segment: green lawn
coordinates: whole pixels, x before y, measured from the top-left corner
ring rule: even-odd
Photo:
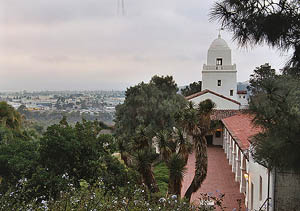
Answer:
[[[161,193],[164,195],[166,195],[168,189],[169,171],[165,163],[163,162],[162,162],[158,164],[154,167],[154,175],[158,185]]]

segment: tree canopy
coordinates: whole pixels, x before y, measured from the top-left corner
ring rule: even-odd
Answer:
[[[267,70],[271,70],[270,66],[262,66],[256,69],[250,80],[250,85],[255,92],[255,95],[251,97],[249,108],[250,113],[254,114],[254,123],[262,128],[262,132],[255,136],[253,142],[254,149],[253,154],[256,160],[264,164],[270,168],[276,167],[286,169],[300,170],[300,166],[299,162],[300,156],[299,152],[300,148],[300,87],[299,78],[289,75],[275,75],[273,71],[265,72]]]
[[[132,135],[136,133],[137,129],[141,126],[145,127],[153,136],[160,130],[172,128],[175,124],[174,114],[184,107],[186,102],[181,95],[177,94],[178,89],[176,84],[171,76],[162,77],[154,76],[148,84],[143,82],[135,86],[128,88],[125,94],[126,97],[124,103],[116,107],[116,127],[117,133]]]
[[[193,94],[201,91],[202,87],[202,81],[197,81],[199,82],[194,82],[189,84],[189,85],[182,89],[181,90],[182,95],[186,97],[187,96],[189,96]]]
[[[185,107],[186,101],[182,95],[177,94],[178,88],[172,76],[153,76],[149,83],[145,83],[143,82],[135,86],[128,88],[125,94],[126,97],[124,103],[116,107],[116,132],[119,142],[119,147],[122,158],[126,164],[137,170],[141,174],[142,180],[152,192],[157,192],[158,189],[154,175],[152,170],[154,161],[158,158],[154,148],[153,137],[158,136],[161,143],[169,143],[168,136],[162,135],[162,131],[167,131],[163,134],[168,134],[176,124],[175,121],[175,114]],[[164,159],[168,157],[170,153],[164,150]],[[164,148],[160,146],[160,149],[169,151],[166,146]]]
[[[68,124],[66,118],[62,119],[59,124],[55,124],[47,128],[46,132],[36,139],[32,138],[31,131],[26,128],[22,128],[19,122],[13,122],[14,118],[21,116],[16,110],[5,103],[1,103],[0,115],[2,123],[0,127],[0,193],[3,194],[8,191],[15,192],[21,185],[23,193],[20,200],[24,201],[42,197],[45,199],[55,199],[59,197],[61,191],[67,191],[72,187],[79,187],[82,179],[90,184],[96,184],[101,178],[101,182],[105,184],[107,191],[116,191],[118,187],[124,186],[130,177],[128,169],[112,156],[116,148],[115,140],[112,135],[105,134],[101,134],[101,130],[105,127],[102,122],[82,120],[82,123],[78,122],[74,127]]]
[[[265,64],[260,66],[255,69],[253,74],[250,75],[249,86],[247,87],[250,92],[255,95],[261,91],[263,91],[266,84],[267,83],[273,80],[278,77],[276,74],[276,73],[275,69],[272,69],[270,65],[267,63]]]
[[[11,129],[18,130],[21,128],[21,121],[22,119],[20,113],[19,113],[11,106],[5,102],[0,102],[0,124],[1,124],[6,127]]]

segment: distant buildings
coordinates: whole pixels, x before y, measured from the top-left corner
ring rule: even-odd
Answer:
[[[125,91],[64,91],[56,92],[46,91],[44,92],[8,92],[0,94],[0,101],[5,101],[11,105],[17,110],[21,105],[25,106],[25,109],[32,112],[52,112],[57,111],[69,113],[75,112],[79,112],[80,114],[97,115],[105,113],[110,114],[112,122],[115,111],[115,107],[119,104],[123,103],[125,99]]]

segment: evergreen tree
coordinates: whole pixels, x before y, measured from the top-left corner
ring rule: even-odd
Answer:
[[[226,30],[227,29],[233,33],[233,39],[238,41],[240,45],[253,44],[258,44],[265,43],[273,47],[286,51],[293,50],[293,54],[286,67],[292,67],[294,72],[300,72],[300,4],[299,0],[233,0],[222,0],[214,4],[210,14],[212,20],[218,20]]]
[[[267,63],[265,64],[260,66],[255,69],[253,74],[250,75],[249,86],[247,87],[250,92],[255,95],[256,94],[264,90],[265,84],[277,78],[276,74],[275,69],[272,69],[270,65]]]
[[[182,95],[186,97],[198,92],[200,92],[202,88],[202,81],[197,81],[199,82],[194,82],[189,84],[189,85],[182,89],[181,90]]]
[[[270,168],[276,167],[286,169],[300,170],[300,166],[299,161],[300,157],[299,153],[300,149],[300,87],[299,78],[287,75],[277,75],[275,79],[271,77],[266,78],[261,81],[257,80],[253,80],[259,75],[256,72],[256,76],[251,78],[253,81],[252,85],[255,90],[259,90],[251,97],[250,106],[249,104],[250,113],[254,114],[254,123],[262,128],[262,132],[254,137],[253,142],[254,149],[253,152],[254,157],[258,162],[263,163]]]

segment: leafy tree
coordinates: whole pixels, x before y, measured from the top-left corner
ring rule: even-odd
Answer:
[[[151,78],[150,83],[151,84],[158,88],[159,90],[163,90],[164,91],[164,95],[171,94],[175,94],[173,93],[178,91],[178,89],[177,84],[175,82],[172,76],[158,76],[156,75]]]
[[[262,65],[254,70],[254,73],[250,75],[250,78],[249,83],[250,83],[249,87],[247,87],[254,95],[258,93],[264,89],[266,83],[267,83],[275,79],[276,79],[276,74],[275,69],[272,69],[270,65],[267,63],[263,65]]]
[[[257,44],[266,43],[272,47],[276,47],[281,50],[293,50],[293,54],[287,66],[292,67],[294,72],[300,72],[300,2],[297,0],[281,0],[277,1],[273,0],[241,0],[237,1],[227,0],[223,0],[216,3],[212,9],[211,14],[211,19],[220,21],[223,27],[234,33],[233,34],[233,38],[238,41],[241,45],[250,44]]]
[[[25,122],[22,118],[21,114],[11,106],[5,102],[0,102],[0,144],[9,144],[10,141],[23,140],[28,140],[36,139],[36,135],[35,131],[30,128],[28,129],[24,127],[24,122]]]
[[[21,128],[21,121],[22,119],[20,113],[17,112],[13,107],[9,105],[5,102],[0,102],[0,123],[4,126],[8,128],[16,130],[20,130]]]
[[[116,107],[116,132],[119,134],[124,134],[133,135],[138,127],[142,126],[147,127],[153,137],[160,130],[172,128],[175,124],[174,114],[185,106],[185,99],[176,93],[178,89],[176,84],[171,76],[162,77],[154,76],[147,85],[143,82],[133,87],[128,88],[125,94],[125,99],[124,103]]]
[[[128,180],[133,183],[138,180],[134,171],[127,168],[111,155],[116,149],[115,139],[111,135],[105,134],[101,134],[101,130],[104,124],[97,121],[92,122],[83,120],[74,126],[69,125],[65,117],[62,119],[59,124],[51,125],[39,140],[39,137],[34,138],[35,135],[32,130],[24,129],[19,120],[21,115],[6,103],[0,103],[0,145],[0,192],[2,196],[8,193],[19,194],[17,199],[14,196],[15,203],[24,203],[33,199],[40,201],[43,199],[59,199],[61,191],[70,191],[72,188],[80,186],[80,181],[84,180],[91,184],[102,182],[106,187],[105,192],[114,192],[127,185]]]
[[[35,169],[38,163],[38,144],[35,142],[19,139],[13,139],[6,144],[0,144],[0,168],[1,186],[0,190],[2,193],[6,191],[11,187],[15,187],[19,180],[26,178],[30,178],[35,171]]]
[[[275,80],[265,79],[258,85],[260,91],[255,94],[251,99],[249,107],[250,113],[254,114],[254,123],[262,128],[262,132],[254,137],[253,144],[254,148],[253,153],[255,159],[269,167],[270,169],[274,167],[285,169],[291,169],[299,171],[300,169],[299,161],[300,157],[299,155],[300,145],[300,133],[299,129],[300,125],[300,88],[299,79],[292,76],[284,75],[278,75]]]
[[[182,96],[177,94],[178,89],[176,84],[171,76],[162,77],[154,76],[149,83],[141,83],[128,89],[125,94],[126,98],[123,104],[116,107],[116,125],[115,125],[119,148],[122,158],[126,164],[136,169],[141,175],[145,184],[148,186],[149,190],[154,192],[158,191],[154,175],[152,171],[153,167],[153,163],[157,157],[155,154],[153,147],[153,138],[158,135],[161,144],[160,148],[164,151],[163,155],[166,160],[169,155],[169,149],[165,144],[169,143],[168,136],[166,131],[171,131],[175,124],[175,114],[185,106],[186,102]]]
[[[40,124],[36,122],[32,123],[32,128],[36,130],[34,131],[38,131],[36,132],[41,135],[44,131],[44,127]]]
[[[193,94],[201,91],[202,87],[202,81],[197,81],[199,82],[194,82],[189,84],[189,85],[182,89],[181,88],[181,93],[182,93],[184,97],[189,96]]]
[[[99,121],[91,122],[83,120],[83,123],[78,123],[73,127],[68,124],[65,117],[59,122],[61,123],[49,126],[41,139],[40,146],[40,153],[41,175],[48,175],[49,179],[47,189],[52,191],[47,195],[57,198],[60,191],[67,188],[67,183],[71,183],[78,187],[79,181],[83,179],[91,184],[95,183],[100,178],[102,178],[110,177],[105,179],[107,185],[114,186],[110,183],[120,184],[119,178],[122,178],[122,174],[120,164],[110,155],[114,152],[115,148],[112,137],[109,135],[101,135],[100,132]],[[126,172],[123,167],[124,175]],[[40,180],[45,181],[42,177]],[[64,180],[67,176],[68,180]]]
[[[0,125],[0,144],[7,144],[12,140],[14,139],[14,134],[12,130],[4,126]]]
[[[19,112],[5,102],[0,102],[0,169],[0,181],[1,185],[0,190],[2,193],[6,191],[11,187],[15,187],[19,180],[23,178],[28,178],[33,173],[38,161],[38,143],[31,140],[34,135],[33,131],[23,130],[22,125],[21,116]]]

